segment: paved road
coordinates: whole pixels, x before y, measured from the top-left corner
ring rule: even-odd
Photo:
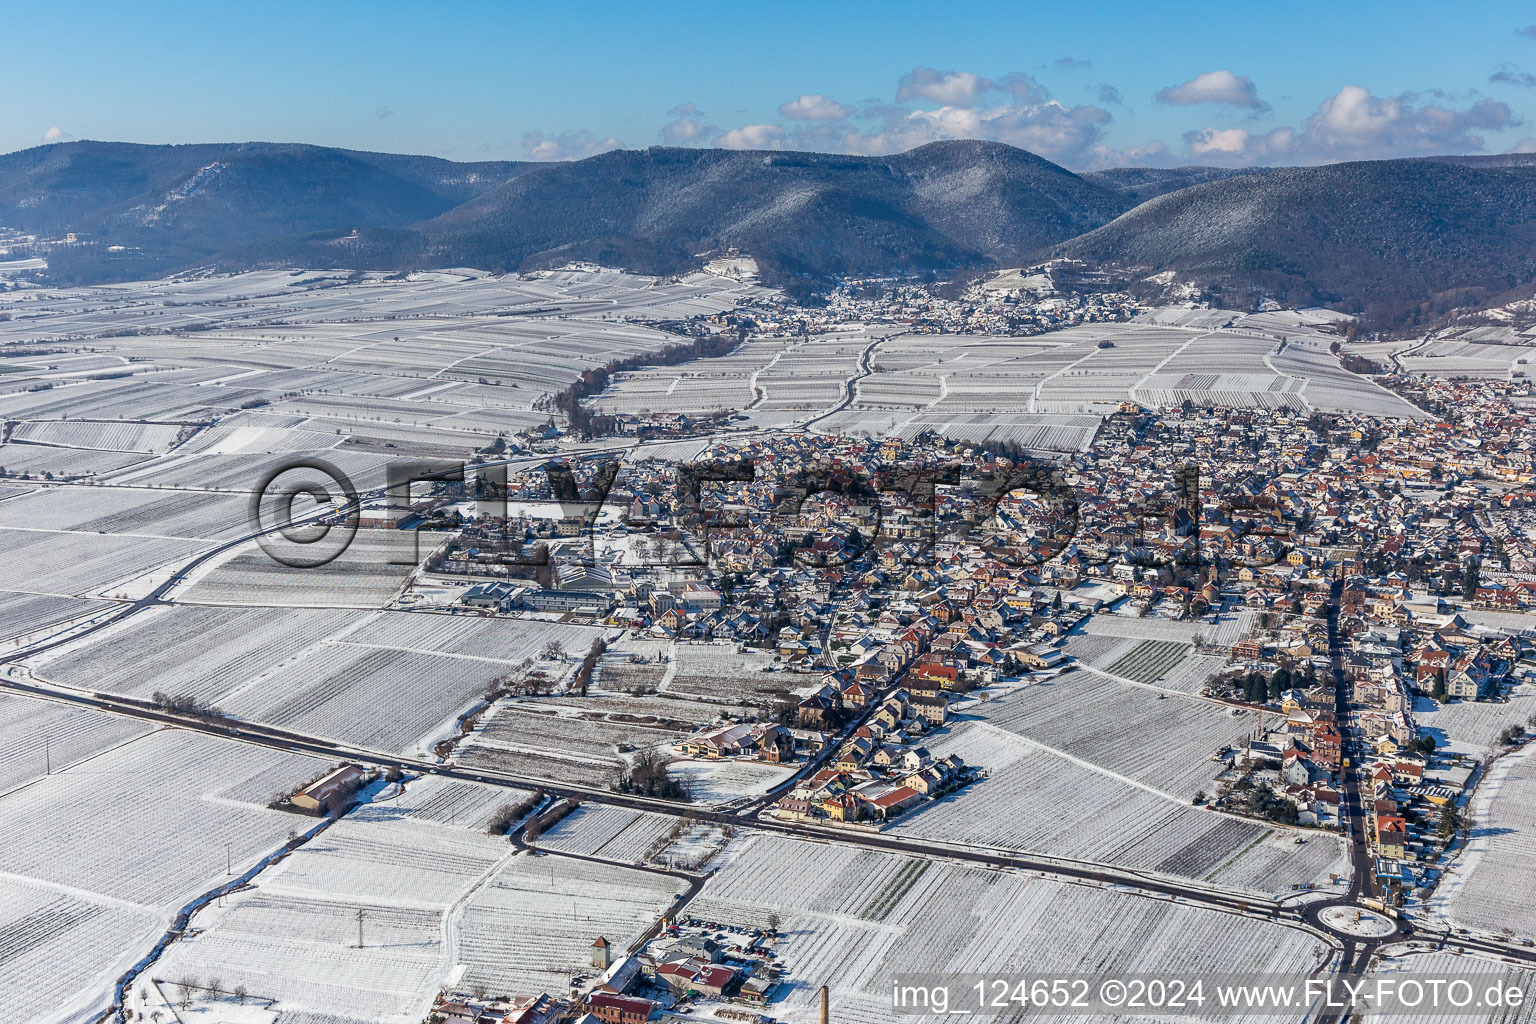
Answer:
[[[855,373],[846,378],[843,385],[844,395],[837,405],[811,418],[801,422],[798,429],[808,429],[814,425],[848,408],[855,399],[857,382],[872,375],[870,360],[874,349],[893,334],[874,339],[865,347],[860,356]]]
[[[1283,920],[1300,921],[1299,911],[1268,899],[1097,864],[901,838],[880,833],[763,818],[744,817],[734,811],[691,807],[656,798],[618,793],[593,786],[559,783],[487,769],[443,764],[364,749],[313,736],[242,721],[184,716],[120,697],[87,693],[19,677],[14,670],[0,678],[0,691],[81,706],[165,726],[189,729],[224,738],[288,751],[485,784],[527,790],[541,789],[550,795],[675,815],[685,811],[696,819],[736,827],[921,856],[937,856],[973,863],[1033,871],[1055,877],[1119,885],[1148,893],[1182,899],[1218,909]]]

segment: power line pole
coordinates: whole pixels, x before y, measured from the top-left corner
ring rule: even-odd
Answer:
[[[45,775],[51,776],[51,740],[45,740]]]
[[[358,939],[357,948],[360,949],[364,948],[363,926],[363,909],[359,907],[357,911],[358,931]]]

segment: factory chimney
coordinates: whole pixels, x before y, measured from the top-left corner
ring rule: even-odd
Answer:
[[[829,1024],[828,1002],[829,996],[827,986],[823,985],[820,990],[820,1024]]]

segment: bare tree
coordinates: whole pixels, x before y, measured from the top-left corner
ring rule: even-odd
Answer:
[[[242,984],[237,984],[233,990],[233,995],[242,1006],[246,1001],[249,994],[246,986]]]

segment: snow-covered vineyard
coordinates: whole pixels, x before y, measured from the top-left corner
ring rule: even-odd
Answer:
[[[794,967],[790,994],[777,1008],[782,1020],[808,1023],[816,1019],[816,988],[825,981],[832,989],[839,1020],[873,1023],[889,1020],[891,965],[911,974],[1042,974],[1091,962],[1095,971],[1117,976],[1163,972],[1309,972],[1329,959],[1329,947],[1301,931],[1250,919],[1028,876],[762,835],[735,846],[690,912],[718,921],[762,926],[773,913],[783,920],[777,954]],[[1233,1020],[1219,1013],[1202,1019]]]
[[[749,341],[732,357],[625,373],[589,404],[602,413],[707,413],[746,408],[753,426],[786,426],[811,420],[822,432],[911,436],[928,429],[956,439],[1007,441],[1042,450],[1077,451],[1090,445],[1101,417],[1128,401],[1154,406],[1216,405],[1240,408],[1370,412],[1385,416],[1418,417],[1419,411],[1382,387],[1343,369],[1328,347],[1334,341],[1304,314],[1230,314],[1202,326],[1165,325],[1152,313],[1130,323],[1093,324],[1024,338],[901,334],[874,325],[859,334],[842,331],[791,341],[774,337]],[[844,400],[844,379],[853,390],[847,409],[834,411]]]

